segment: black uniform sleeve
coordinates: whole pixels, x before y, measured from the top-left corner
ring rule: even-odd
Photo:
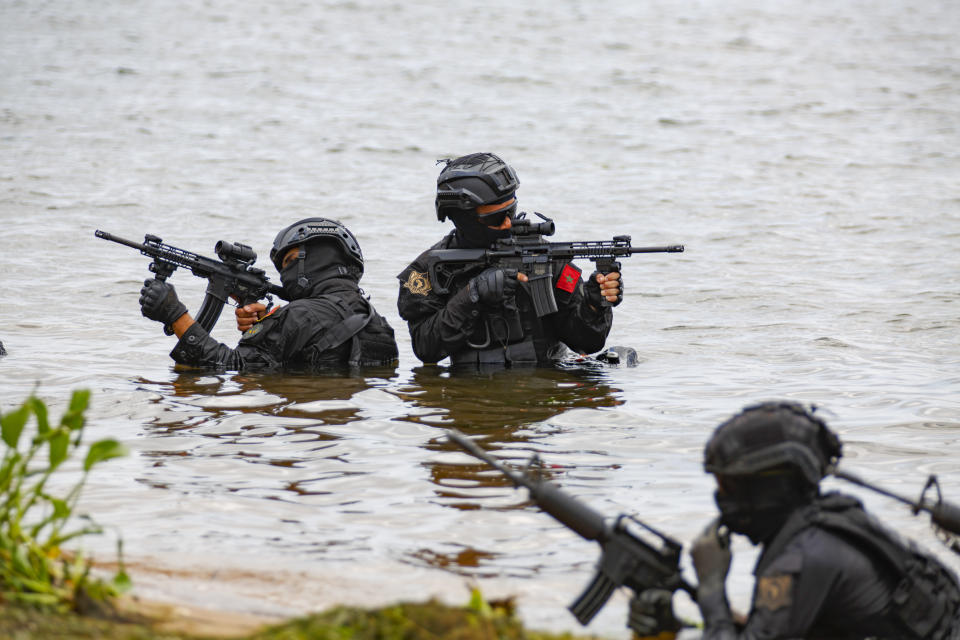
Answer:
[[[414,354],[424,363],[435,363],[465,347],[470,334],[479,326],[480,304],[471,300],[467,288],[442,296],[438,295],[431,287],[425,270],[419,271],[415,262],[399,275],[400,285],[398,300],[398,313],[408,324]]]
[[[562,263],[555,271],[555,294],[558,304],[558,312],[550,318],[559,339],[572,350],[584,354],[599,352],[603,348],[612,325],[613,314],[611,307],[593,308],[589,303],[585,295],[583,277],[579,270],[571,263]],[[577,279],[571,292],[567,292],[560,288],[561,279],[567,278],[571,273],[569,269],[576,271]]]
[[[237,371],[247,368],[269,368],[278,364],[268,352],[240,344],[235,350],[214,339],[196,322],[185,332],[169,355],[179,364],[196,367],[232,371]]]
[[[700,598],[700,605],[705,624],[702,640],[766,640],[817,637],[854,637],[880,635],[889,624],[885,617],[891,591],[889,582],[870,558],[847,541],[821,529],[810,528],[800,534],[757,577],[751,610],[745,627],[739,632],[734,628],[725,596],[722,601],[712,597]]]

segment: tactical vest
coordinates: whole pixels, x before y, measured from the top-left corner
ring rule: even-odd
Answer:
[[[502,306],[485,310],[482,320],[463,348],[456,353],[450,354],[450,363],[454,366],[478,366],[490,365],[513,366],[534,366],[558,358],[557,353],[564,353],[568,350],[555,339],[547,337],[541,325],[541,320],[536,317],[529,294],[521,284],[517,292],[516,304],[505,302]],[[481,272],[487,265],[469,264],[456,271],[451,270],[450,285],[451,290],[457,290],[466,286],[470,279]],[[572,292],[555,288],[553,292],[558,306],[562,308],[567,305]],[[558,276],[566,262],[554,261],[554,277]]]
[[[324,305],[330,316],[328,321],[310,326],[290,327],[285,317],[290,311],[290,305],[282,307],[256,325],[259,331],[245,334],[241,341],[247,345],[279,354],[285,337],[279,330],[282,325],[284,332],[295,331],[310,331],[313,335],[303,337],[308,341],[294,361],[282,363],[291,370],[315,372],[327,370],[340,365],[355,366],[371,366],[390,365],[397,359],[398,353],[393,330],[368,301],[364,299],[366,310],[363,314],[353,311],[344,296],[336,292],[312,299],[314,304],[318,302]]]
[[[367,313],[354,313],[340,296],[331,295],[326,298],[334,303],[334,307],[340,316],[340,322],[327,330],[320,339],[309,346],[310,355],[309,360],[316,363],[326,352],[336,348],[350,341],[350,354],[346,364],[350,366],[377,365],[387,364],[396,359],[398,355],[393,330],[366,299]]]
[[[818,527],[841,537],[885,565],[895,577],[896,584],[891,599],[889,615],[892,621],[900,627],[898,637],[944,640],[960,637],[960,586],[952,572],[932,556],[922,551],[912,541],[904,541],[865,512],[857,499],[837,493],[830,493],[792,515],[765,550],[755,572],[759,576],[800,531],[812,526]]]

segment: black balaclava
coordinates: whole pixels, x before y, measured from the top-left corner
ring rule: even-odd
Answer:
[[[448,215],[454,223],[459,246],[465,248],[488,248],[498,240],[509,238],[512,230],[506,229],[493,229],[483,224],[478,220],[475,212],[458,212],[450,212]]]
[[[321,239],[312,241],[300,246],[300,255],[280,271],[280,279],[283,287],[292,300],[310,297],[317,285],[326,280],[333,277],[347,278],[355,283],[360,279],[357,268],[349,265],[347,257],[335,241]]]
[[[754,475],[738,477],[734,490],[718,491],[714,494],[716,504],[721,514],[721,523],[725,525],[732,531],[746,536],[755,544],[766,542],[777,533],[792,513],[798,508],[811,502],[817,493],[817,489],[802,480],[796,473],[782,473],[769,476]]]

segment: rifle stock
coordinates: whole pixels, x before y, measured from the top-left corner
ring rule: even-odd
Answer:
[[[612,523],[595,510],[565,492],[556,485],[508,468],[459,431],[450,428],[446,433],[450,440],[472,455],[482,460],[511,480],[515,487],[523,486],[528,489],[531,499],[545,512],[586,539],[598,542],[602,550],[596,573],[586,588],[568,608],[582,625],[587,625],[602,608],[616,589],[621,586],[627,586],[637,593],[654,587],[672,590],[683,589],[696,601],[696,588],[680,576],[679,563],[682,544],[634,518],[620,514]],[[629,529],[631,522],[657,537],[662,545],[658,548]]]

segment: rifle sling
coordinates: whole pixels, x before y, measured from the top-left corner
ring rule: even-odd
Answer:
[[[373,318],[375,313],[371,305],[367,304],[368,308],[366,314],[352,313],[341,299],[335,298],[335,302],[342,319],[340,323],[328,329],[320,339],[311,346],[318,354],[341,345],[355,336],[366,327]],[[351,360],[355,359],[352,354]]]

